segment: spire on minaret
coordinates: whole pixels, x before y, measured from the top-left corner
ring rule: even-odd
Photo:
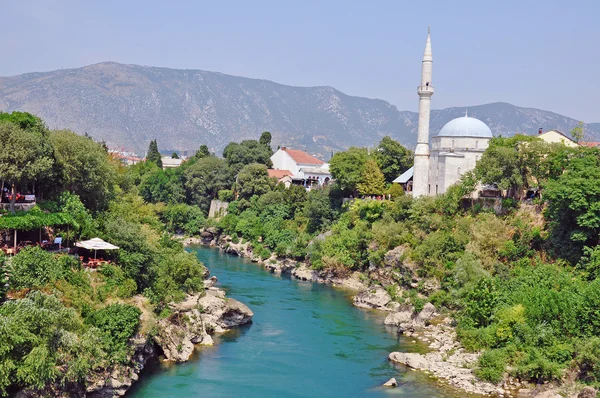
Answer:
[[[413,185],[413,197],[429,195],[431,191],[429,177],[429,129],[430,117],[431,97],[435,91],[432,82],[432,53],[430,31],[428,26],[428,33],[422,63],[421,84],[418,88],[419,102],[419,114],[417,136],[417,145],[415,149]]]

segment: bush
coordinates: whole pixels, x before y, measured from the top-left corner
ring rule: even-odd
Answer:
[[[486,326],[490,324],[493,315],[495,311],[498,300],[498,295],[496,285],[493,279],[487,278],[482,278],[477,284],[472,291],[468,292],[465,302],[465,314],[475,327]]]
[[[579,342],[576,347],[577,353],[575,361],[579,368],[580,377],[584,382],[600,384],[600,337],[592,337],[592,338],[585,340]]]
[[[47,284],[55,281],[63,277],[65,271],[61,262],[57,260],[55,256],[47,252],[36,246],[32,247],[28,247],[19,252],[12,260],[11,279],[10,278],[11,288],[18,289],[37,287],[41,287]]]
[[[503,380],[503,377],[507,362],[507,357],[506,350],[502,349],[493,349],[491,350],[486,350],[479,358],[478,363],[478,367],[475,371],[475,375],[481,379],[496,384]]]
[[[544,355],[542,351],[536,348],[529,348],[525,355],[521,360],[517,362],[517,366],[513,373],[521,379],[530,380],[539,383],[560,379],[562,375],[562,366],[559,364],[550,360]]]
[[[153,266],[151,271],[153,282],[151,286],[154,301],[180,301],[187,295],[199,291],[204,287],[203,282],[206,269],[193,254],[177,250],[172,252],[165,252],[157,265]]]
[[[102,345],[104,349],[110,356],[112,360],[121,363],[125,363],[130,352],[128,341],[137,331],[140,321],[141,311],[136,307],[125,304],[112,304],[92,313],[86,320],[87,323],[96,327],[100,330],[101,334]]]

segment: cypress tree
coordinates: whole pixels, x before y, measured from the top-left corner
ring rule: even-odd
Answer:
[[[156,140],[151,140],[149,146],[147,155],[146,160],[150,162],[155,163],[157,166],[162,168],[162,164],[161,155],[158,149],[157,142]]]

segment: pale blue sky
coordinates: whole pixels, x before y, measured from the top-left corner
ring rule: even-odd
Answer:
[[[75,67],[106,61],[178,68],[208,70],[302,86],[330,85],[347,94],[388,100],[402,110],[416,110],[418,103],[416,91],[420,76],[420,63],[428,25],[431,25],[434,62],[433,80],[436,89],[432,107],[467,106],[499,101],[549,110],[589,122],[600,122],[600,0],[540,1],[383,1],[306,0],[296,1],[254,1],[62,0],[2,0],[0,16],[0,76]]]

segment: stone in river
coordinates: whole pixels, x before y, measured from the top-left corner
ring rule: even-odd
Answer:
[[[387,382],[382,385],[385,387],[396,387],[398,384],[395,378],[392,378],[387,381]]]

